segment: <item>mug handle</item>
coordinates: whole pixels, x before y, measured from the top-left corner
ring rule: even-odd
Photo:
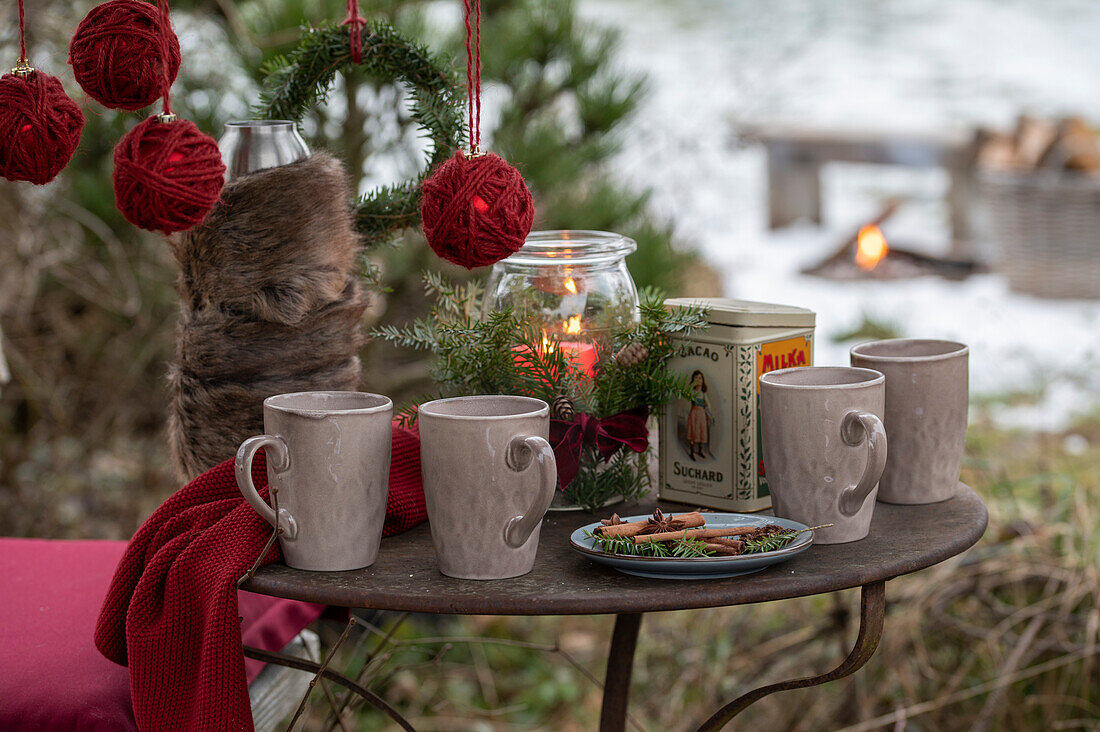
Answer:
[[[261,435],[249,438],[243,442],[237,452],[235,460],[235,474],[238,487],[246,500],[268,523],[279,528],[282,538],[289,540],[296,538],[298,531],[297,523],[287,509],[280,507],[277,521],[275,510],[258,494],[252,479],[252,465],[255,454],[259,449],[264,448],[268,458],[268,466],[274,473],[282,473],[289,469],[289,454],[286,442],[279,436]]]
[[[862,476],[857,484],[845,488],[839,499],[839,510],[845,516],[854,516],[861,508],[869,495],[880,479],[885,467],[887,458],[887,436],[881,419],[873,413],[859,410],[850,410],[844,416],[841,422],[841,436],[844,443],[850,446],[857,446],[865,441],[867,448],[867,462]]]
[[[539,473],[540,489],[527,513],[515,516],[508,521],[504,529],[504,539],[507,545],[514,548],[519,548],[528,540],[535,529],[541,522],[553,499],[557,488],[557,472],[555,456],[547,440],[538,436],[517,435],[510,441],[506,455],[506,465],[515,472],[523,472],[535,461]]]

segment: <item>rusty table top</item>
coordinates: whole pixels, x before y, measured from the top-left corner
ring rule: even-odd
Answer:
[[[490,581],[462,580],[445,577],[437,569],[428,524],[382,541],[379,557],[372,567],[346,572],[309,572],[276,565],[262,568],[241,588],[253,592],[344,607],[450,614],[548,615],[629,613],[725,606],[791,598],[850,588],[920,570],[963,552],[980,540],[987,523],[987,512],[980,498],[968,487],[961,485],[959,495],[943,503],[913,506],[877,503],[869,536],[861,541],[836,545],[816,545],[789,560],[754,574],[727,579],[686,581],[646,579],[625,575],[584,558],[568,546],[570,532],[598,518],[588,513],[549,513],[544,522],[534,571],[518,578]],[[650,512],[654,502],[613,507],[621,516]],[[661,502],[662,510],[681,512],[691,507]]]

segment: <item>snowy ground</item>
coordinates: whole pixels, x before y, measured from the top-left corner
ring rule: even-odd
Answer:
[[[884,198],[901,192],[912,200],[889,222],[889,236],[906,247],[942,252],[947,242],[946,212],[940,201],[947,182],[940,172],[838,165],[826,171],[826,224],[771,232],[766,229],[765,171],[762,150],[738,145],[734,131],[740,122],[933,132],[964,129],[975,122],[1006,126],[1022,108],[1047,116],[1072,112],[1100,121],[1100,49],[1089,29],[1100,27],[1100,5],[1062,0],[1029,4],[996,0],[853,0],[844,4],[802,0],[763,3],[749,0],[581,0],[585,16],[623,30],[622,66],[648,74],[652,90],[616,164],[635,184],[654,188],[657,209],[677,222],[681,237],[696,244],[722,272],[729,296],[807,306],[818,312],[818,364],[845,363],[848,345],[833,343],[829,335],[852,329],[867,315],[896,326],[904,335],[946,337],[971,343],[972,392],[980,396],[1026,391],[1038,395],[1036,404],[998,408],[997,417],[1004,424],[1053,430],[1100,405],[1100,302],[1046,301],[1010,293],[1001,277],[986,274],[955,283],[931,277],[897,282],[834,283],[797,274],[803,265],[816,261],[879,209]]]

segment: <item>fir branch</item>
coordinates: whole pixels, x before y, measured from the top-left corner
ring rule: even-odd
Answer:
[[[577,368],[560,345],[561,334],[545,332],[527,313],[505,308],[482,315],[483,290],[478,283],[455,285],[436,273],[424,274],[424,289],[434,303],[428,317],[401,328],[387,326],[375,329],[371,335],[400,346],[430,351],[435,355],[430,374],[447,395],[512,394],[535,397],[550,403],[560,394],[572,400],[577,410],[601,418],[642,407],[656,414],[672,397],[688,394],[687,376],[673,373],[666,366],[674,351],[669,335],[705,326],[705,311],[696,309],[667,313],[659,292],[644,291],[639,320],[609,318],[610,340],[616,348],[635,341],[644,344],[649,354],[639,363],[626,366],[607,356],[593,379]],[[580,470],[564,492],[570,500],[588,510],[597,510],[611,497],[629,499],[643,495],[651,486],[644,455],[621,449],[605,461],[595,449],[585,448],[582,452]]]

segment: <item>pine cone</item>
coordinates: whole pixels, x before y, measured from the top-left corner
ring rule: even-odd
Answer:
[[[614,357],[615,361],[625,367],[632,367],[638,365],[648,357],[649,353],[647,348],[639,342],[633,342],[621,349]]]
[[[575,416],[575,408],[573,403],[566,395],[559,395],[553,399],[551,406],[551,416],[555,419],[568,422],[572,422]]]

